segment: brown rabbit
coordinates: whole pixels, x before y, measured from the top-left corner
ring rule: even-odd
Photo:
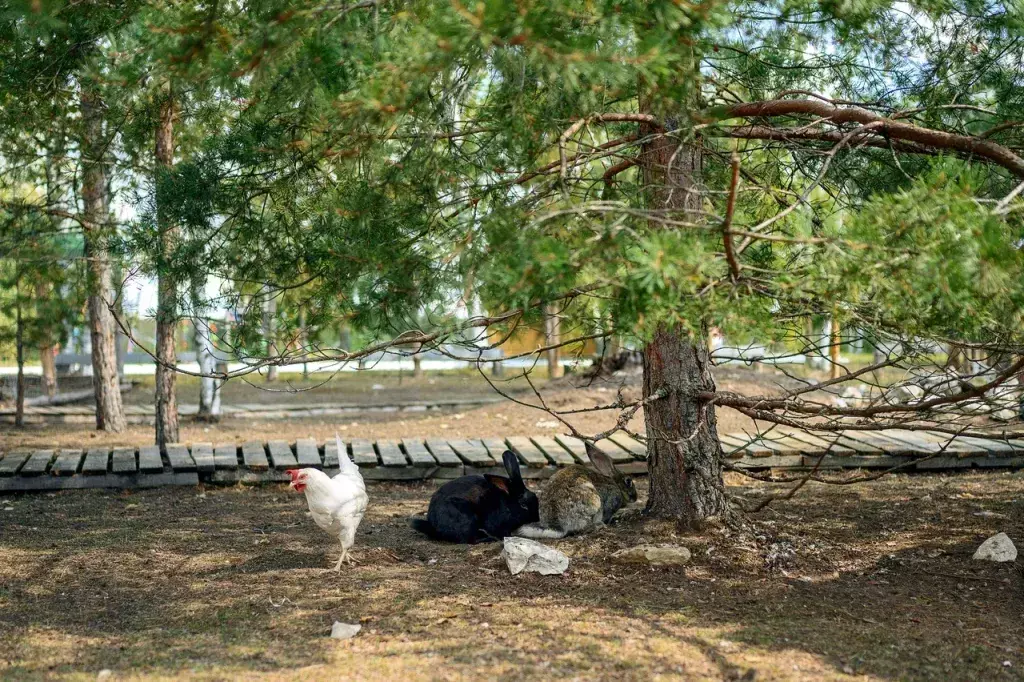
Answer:
[[[637,500],[637,494],[632,480],[619,472],[610,458],[588,442],[584,442],[593,467],[573,465],[556,472],[542,491],[538,492],[539,504],[539,523],[521,526],[514,534],[521,537],[558,539],[572,534],[590,531],[610,521],[615,512],[625,504]]]

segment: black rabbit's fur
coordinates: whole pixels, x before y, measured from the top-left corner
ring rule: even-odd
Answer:
[[[466,475],[442,485],[431,498],[426,519],[410,519],[412,528],[434,539],[463,544],[471,544],[502,539],[524,524],[539,521],[537,496],[525,487],[516,457],[511,451],[504,451],[503,463],[509,478],[493,475]]]

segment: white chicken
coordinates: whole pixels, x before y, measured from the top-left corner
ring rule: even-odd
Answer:
[[[354,542],[356,531],[365,512],[368,500],[364,482],[357,465],[349,459],[339,438],[336,434],[340,472],[332,478],[318,469],[306,468],[288,471],[291,478],[290,487],[298,492],[304,492],[309,508],[309,514],[317,525],[340,541],[342,549],[341,555],[333,570],[340,571],[342,563],[355,561],[347,552]]]

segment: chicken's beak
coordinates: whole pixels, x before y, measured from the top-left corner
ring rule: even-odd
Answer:
[[[289,470],[286,472],[290,477],[291,481],[289,487],[293,489],[297,489],[298,482],[299,470]]]

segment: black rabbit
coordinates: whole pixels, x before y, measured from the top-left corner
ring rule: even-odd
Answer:
[[[466,475],[444,484],[432,495],[426,519],[410,519],[412,528],[434,539],[466,544],[498,540],[510,535],[519,527],[539,520],[538,501],[536,495],[525,487],[516,457],[511,451],[504,451],[502,459],[509,478],[495,475]]]

